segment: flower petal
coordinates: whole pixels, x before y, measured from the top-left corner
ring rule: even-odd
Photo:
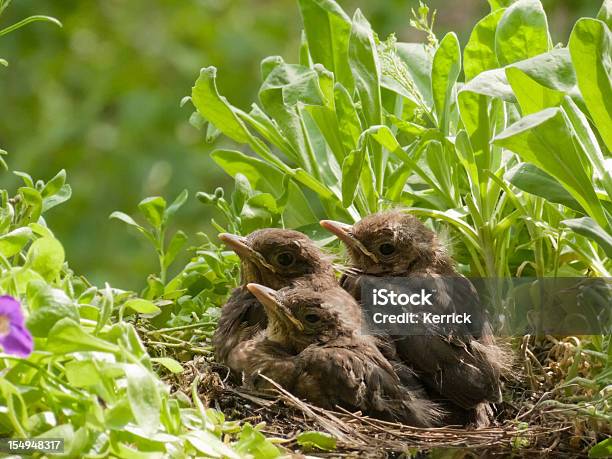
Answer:
[[[14,298],[5,294],[4,296],[0,296],[0,315],[8,317],[11,324],[15,324],[20,326],[24,326],[24,317],[22,313],[20,303]]]
[[[27,357],[33,352],[33,340],[31,335],[27,329],[23,326],[13,325],[9,334],[3,337],[0,337],[0,344],[6,353],[18,356],[19,357]]]

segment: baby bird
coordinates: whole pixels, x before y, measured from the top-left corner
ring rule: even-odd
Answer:
[[[480,318],[481,330],[465,329],[459,333],[450,335],[438,334],[435,330],[415,336],[394,336],[397,354],[403,362],[416,370],[420,378],[429,389],[432,398],[440,399],[449,413],[446,423],[485,426],[489,424],[492,412],[489,402],[501,402],[501,386],[500,377],[509,365],[508,355],[496,344],[473,285],[457,272],[452,261],[433,233],[414,216],[400,211],[372,214],[352,226],[332,221],[322,221],[321,225],[334,234],[347,246],[353,272],[345,276],[341,281],[344,288],[360,302],[361,284],[366,276],[422,278],[433,279],[436,283],[436,300],[431,311],[443,314],[451,312],[465,312]],[[452,292],[447,291],[452,284]]]
[[[276,289],[289,286],[310,288],[314,291],[323,291],[338,287],[333,267],[329,258],[324,255],[311,239],[297,231],[282,229],[262,229],[243,237],[225,233],[220,234],[219,238],[241,258],[241,286],[235,289],[223,308],[217,329],[213,337],[213,342],[217,361],[226,364],[235,374],[240,375],[249,351],[249,340],[266,327],[267,318],[262,306],[246,287],[249,282],[258,283]],[[361,320],[361,311],[357,306],[351,313],[356,321]]]
[[[411,425],[424,427],[437,425],[442,414],[436,404],[425,398],[423,389],[415,378],[410,386],[402,384],[394,368],[381,354],[373,337],[359,334],[349,313],[354,308],[346,306],[356,301],[340,288],[323,292],[302,288],[286,288],[278,291],[256,284],[247,284],[248,288],[263,305],[268,316],[268,324],[266,330],[259,338],[252,341],[249,369],[250,380],[256,382],[259,374],[263,374],[279,383],[293,394],[323,408],[332,409],[338,406],[385,420],[398,421]]]

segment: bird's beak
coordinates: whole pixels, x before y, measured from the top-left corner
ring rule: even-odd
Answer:
[[[379,261],[377,256],[366,248],[357,238],[352,235],[352,226],[344,223],[331,220],[321,220],[320,225],[333,234],[345,244],[350,247],[358,250],[371,259],[377,264]]]
[[[263,266],[273,272],[276,272],[275,268],[267,262],[262,255],[251,247],[245,237],[227,233],[222,233],[218,235],[219,239],[238,255],[241,259],[250,260],[258,264]]]
[[[253,283],[247,284],[247,288],[262,304],[266,310],[266,312],[289,322],[303,332],[304,328],[303,325],[283,303],[278,298],[277,292],[274,290],[259,284]]]

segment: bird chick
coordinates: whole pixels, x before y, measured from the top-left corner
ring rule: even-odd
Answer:
[[[480,318],[481,330],[465,329],[462,334],[441,335],[434,332],[410,336],[393,336],[398,356],[403,362],[416,370],[424,384],[429,387],[432,398],[440,400],[449,412],[448,423],[473,424],[481,427],[489,424],[492,411],[489,402],[501,402],[501,376],[509,367],[509,354],[496,344],[488,321],[479,301],[477,293],[469,280],[458,273],[452,260],[433,232],[426,227],[414,216],[400,211],[393,211],[374,214],[353,225],[323,220],[320,225],[334,234],[347,246],[352,271],[341,280],[343,287],[360,302],[361,284],[366,276],[381,277],[433,278],[437,288],[436,296],[438,300],[432,307],[432,312],[445,313],[453,311],[470,313]],[[448,291],[452,284],[452,293]]]
[[[286,389],[298,396],[326,409],[333,409],[338,406],[386,420],[403,422],[409,425],[425,427],[437,425],[442,414],[437,405],[424,397],[424,390],[415,378],[410,387],[402,383],[395,369],[380,352],[373,337],[360,334],[346,311],[353,309],[346,304],[356,303],[354,299],[340,288],[323,292],[302,288],[283,289],[279,292],[257,284],[247,284],[248,288],[262,303],[268,316],[268,325],[263,337],[254,345],[249,368],[252,381],[261,373],[282,384]],[[284,352],[284,358],[277,357]]]
[[[298,231],[282,229],[264,229],[253,232],[246,237],[223,233],[218,237],[241,258],[241,286],[235,289],[223,307],[218,326],[213,337],[213,343],[217,361],[226,364],[235,374],[240,375],[250,351],[248,341],[266,327],[267,318],[262,306],[246,287],[247,282],[255,282],[276,289],[291,286],[300,286],[309,288],[315,291],[323,291],[337,287],[337,282],[332,264],[329,258],[325,256],[312,240]],[[360,320],[361,316],[360,308],[351,311],[355,320]]]

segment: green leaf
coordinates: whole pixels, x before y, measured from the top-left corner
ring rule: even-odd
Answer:
[[[207,457],[218,458],[239,459],[242,457],[234,451],[229,445],[227,445],[210,432],[203,430],[199,430],[195,431],[191,431],[182,437],[186,440],[198,451]]]
[[[350,152],[357,148],[357,142],[362,131],[361,125],[356,107],[350,95],[345,87],[336,83],[334,90],[336,114],[340,138],[345,151]]]
[[[239,435],[238,441],[234,446],[235,450],[239,453],[252,456],[258,459],[271,459],[279,457],[281,454],[277,447],[260,432],[259,432],[247,422],[244,425]]]
[[[27,223],[34,222],[38,222],[42,212],[42,197],[39,191],[33,188],[29,187],[23,187],[18,190],[21,197],[24,202],[28,207],[23,217],[22,216],[22,221]]]
[[[361,148],[353,151],[347,155],[342,164],[342,202],[343,206],[348,207],[352,204],[359,182],[364,161],[365,153],[365,149]]]
[[[33,231],[28,227],[22,227],[14,230],[1,236],[0,237],[0,254],[6,257],[11,257],[20,252],[20,250],[33,238]]]
[[[43,197],[42,210],[43,213],[56,206],[70,199],[72,195],[72,189],[69,184],[65,184],[56,192],[54,194],[44,198]]]
[[[172,218],[180,208],[184,205],[188,198],[189,194],[185,188],[177,197],[167,208],[164,212],[163,216],[163,220],[166,222]]]
[[[539,0],[519,0],[507,8],[499,22],[496,30],[495,45],[496,53],[499,63],[503,66],[535,56],[549,50],[550,41],[546,16],[543,8]]]
[[[40,337],[45,337],[53,325],[64,318],[69,318],[76,322],[79,320],[79,314],[76,306],[72,300],[62,290],[55,288],[40,280],[32,280],[27,285],[26,293],[28,305],[31,312],[27,320],[27,326],[33,336]]]
[[[525,162],[530,162],[557,179],[585,210],[592,217],[603,227],[608,227],[608,222],[600,202],[593,187],[591,172],[585,169],[586,157],[584,162],[575,147],[573,138],[565,117],[559,108],[550,108],[537,113],[526,116],[506,129],[493,140],[495,144],[511,150],[518,154]]]
[[[306,431],[308,432],[303,432],[297,435],[296,439],[297,443],[301,446],[308,447],[314,447],[324,451],[331,451],[336,449],[336,439],[332,436],[326,433],[322,432],[310,431]]]
[[[144,314],[157,314],[161,312],[161,309],[151,302],[151,301],[143,299],[138,298],[132,299],[126,301],[124,305],[125,308],[129,308],[139,313]]]
[[[65,366],[66,377],[69,383],[75,387],[84,388],[95,386],[101,382],[102,378],[94,362],[90,360],[84,360],[80,361],[74,360],[66,363]]]
[[[50,237],[42,237],[33,242],[28,251],[27,258],[30,268],[36,271],[48,280],[52,280],[58,275],[62,268],[65,260],[65,253],[62,245],[57,239]]]
[[[559,91],[547,88],[539,84],[525,73],[519,69],[514,67],[506,67],[506,73],[508,81],[512,87],[521,108],[521,111],[524,116],[530,114],[535,113],[546,108],[559,106],[564,99],[564,93]]]
[[[350,38],[349,51],[350,66],[351,66],[366,122],[370,125],[375,125],[382,124],[382,116],[380,86],[380,67],[375,39],[370,25],[359,9],[357,9],[353,17],[353,25]]]
[[[317,166],[313,157],[312,146],[304,125],[304,120],[297,105],[299,103],[310,105],[324,105],[324,98],[318,84],[318,77],[315,71],[304,66],[287,64],[280,62],[271,70],[259,91],[259,97],[262,105],[266,111],[277,123],[282,133],[287,139],[292,148],[283,152],[300,166],[311,172],[316,172]]]
[[[610,57],[612,53],[612,34],[604,23],[596,19],[582,18],[575,25],[569,40],[569,48],[575,69],[579,87],[585,102],[593,120],[608,149],[612,151],[612,67],[610,63]]]
[[[171,240],[165,253],[164,260],[164,265],[166,268],[170,266],[180,251],[184,246],[188,239],[185,233],[179,230],[174,235]]]
[[[137,424],[146,432],[153,433],[159,428],[160,422],[160,418],[161,400],[156,381],[153,375],[145,368],[139,364],[125,364],[124,368],[127,381],[127,395],[132,413]]]
[[[347,88],[352,89],[353,81],[348,56],[348,47],[351,30],[351,23],[350,19],[338,4],[332,0],[300,0],[299,4],[302,16],[310,54],[314,63],[319,63],[334,73],[336,80]]]
[[[484,71],[498,68],[499,64],[495,50],[495,35],[498,24],[505,10],[503,9],[496,9],[477,23],[472,30],[469,40],[465,47],[463,55],[463,63],[466,82],[473,78]]]
[[[566,220],[560,222],[570,228],[577,233],[590,239],[600,245],[608,257],[612,257],[612,235],[606,231],[592,219],[588,217]]]
[[[251,135],[240,118],[236,114],[226,98],[221,96],[218,92],[216,84],[216,74],[217,70],[214,66],[202,69],[198,78],[192,90],[192,100],[194,105],[200,114],[207,120],[213,124],[225,135],[239,143],[248,144],[251,142]]]
[[[504,179],[508,181],[521,190],[531,194],[545,198],[548,201],[561,204],[582,213],[585,211],[582,207],[566,190],[556,179],[532,164],[526,163],[521,163],[509,171],[504,175]]]
[[[597,19],[603,21],[608,27],[608,28],[612,29],[612,0],[604,0],[600,9],[597,15]]]
[[[166,201],[161,197],[148,197],[141,201],[138,205],[138,207],[143,216],[147,219],[148,222],[156,228],[160,227],[162,223],[164,212],[166,208]]]
[[[182,373],[184,370],[180,363],[173,359],[168,357],[156,357],[149,359],[152,361],[160,364],[173,373],[176,374]]]
[[[96,351],[112,353],[120,352],[118,346],[93,336],[84,331],[80,325],[70,318],[64,318],[56,323],[49,332],[45,350],[58,354],[67,354],[77,352]]]
[[[591,458],[607,458],[612,456],[612,438],[606,438],[595,445],[589,450],[588,457]]]
[[[47,182],[42,191],[41,194],[43,198],[50,196],[56,193],[64,186],[66,178],[66,171],[63,169],[50,180]]]
[[[282,185],[284,177],[284,174],[276,168],[261,160],[234,150],[216,150],[210,154],[214,161],[227,173],[232,176],[240,173],[244,175],[255,188],[261,191],[270,193],[276,196],[282,195],[283,191]],[[292,181],[289,185],[289,202],[287,206],[287,210],[289,221],[298,223],[290,226],[298,226],[305,225],[317,219],[301,191]]]
[[[461,69],[461,56],[459,42],[455,33],[451,32],[446,35],[442,40],[434,56],[432,71],[432,91],[434,103],[438,120],[438,125],[444,134],[448,134],[449,116],[450,107],[452,102],[453,90]]]

